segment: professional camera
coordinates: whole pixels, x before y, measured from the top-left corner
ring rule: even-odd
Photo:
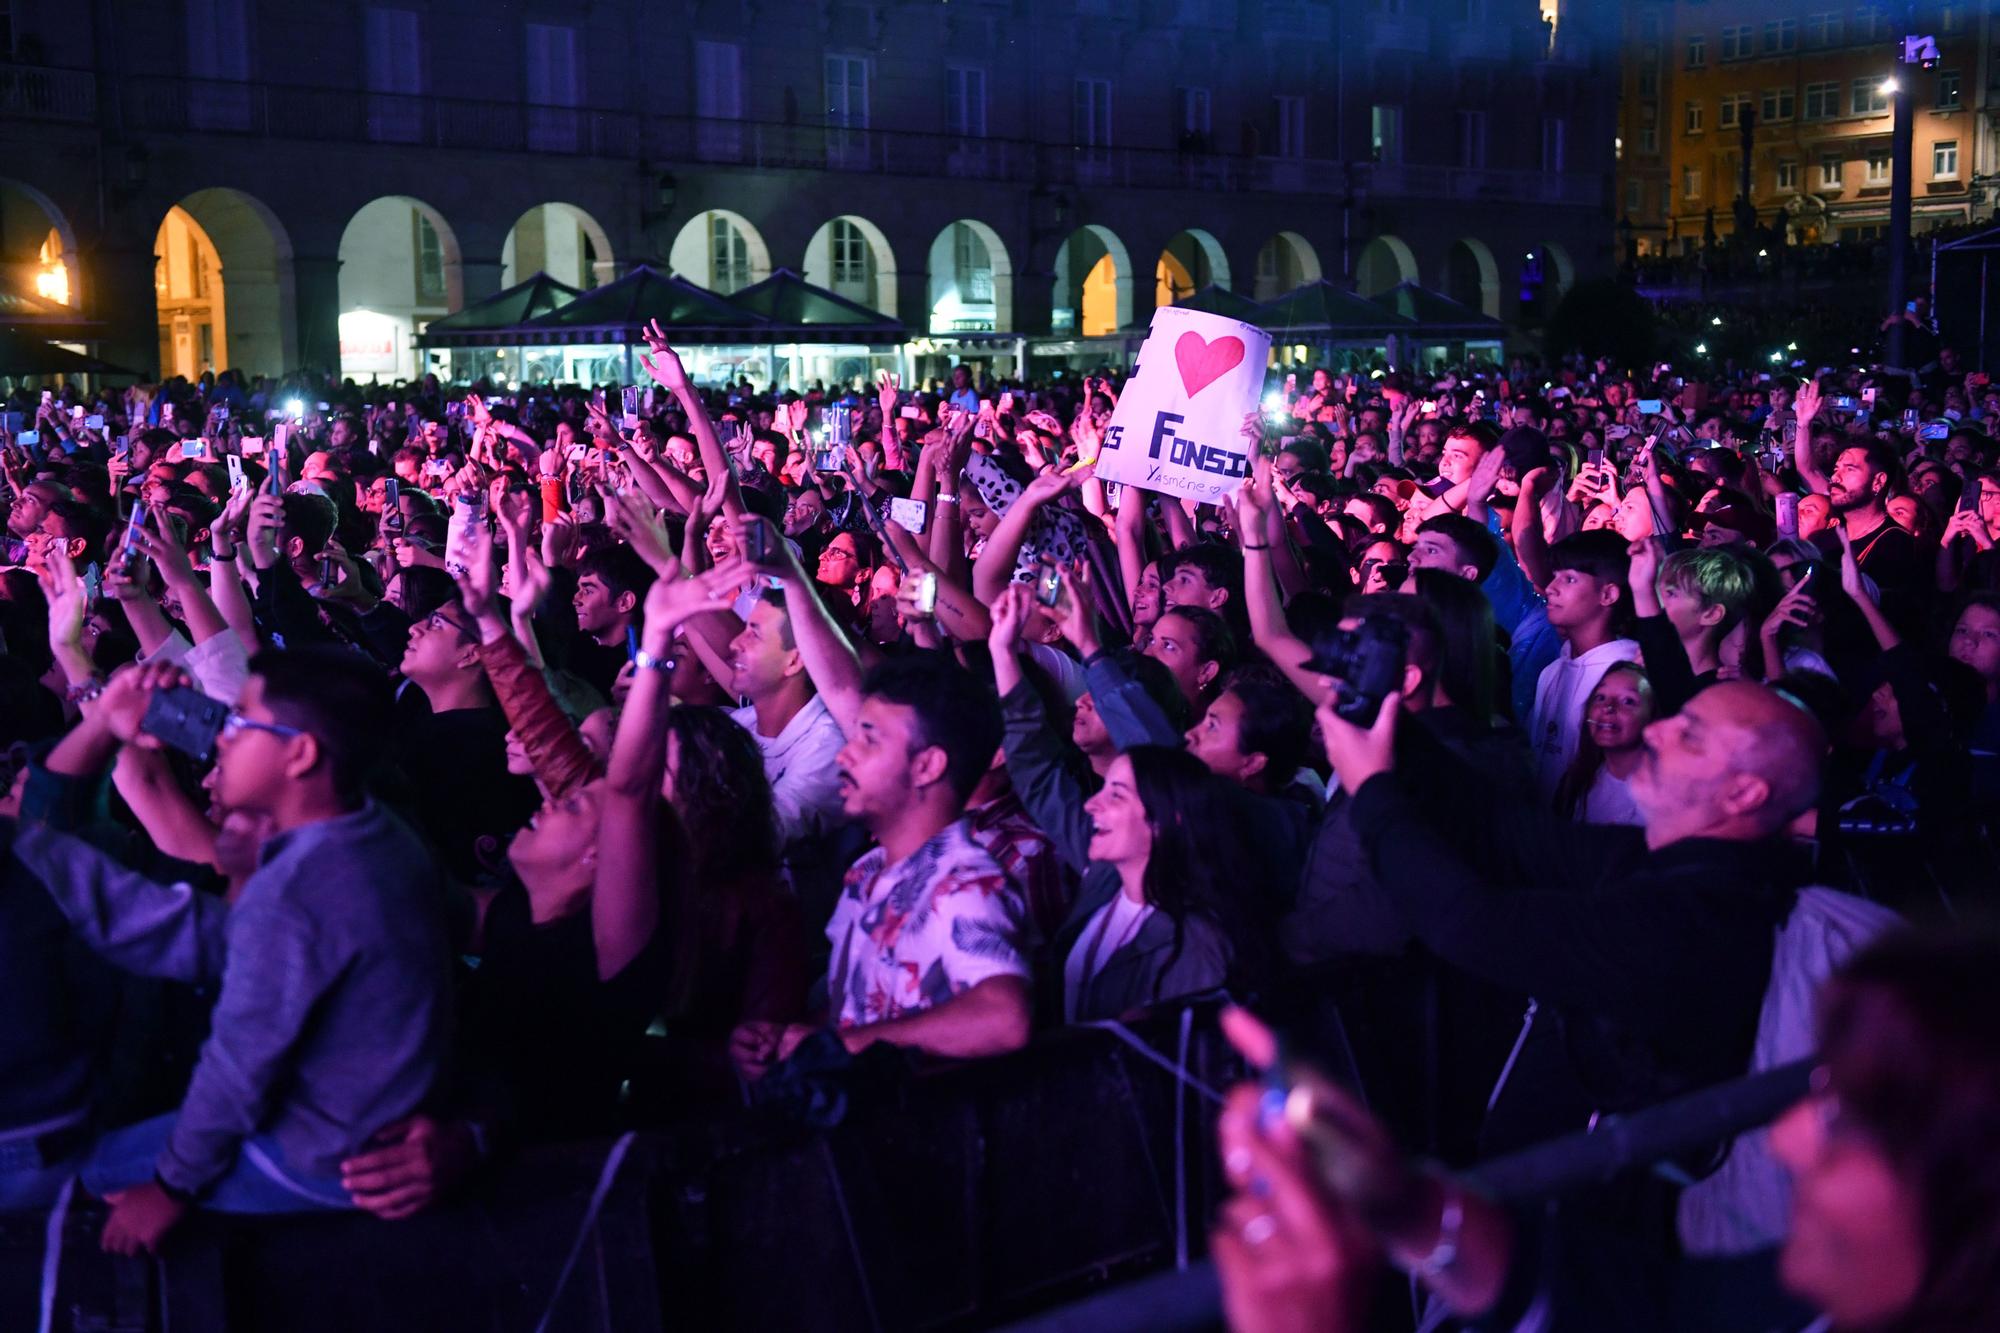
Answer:
[[[1341,687],[1333,711],[1343,719],[1363,727],[1373,725],[1385,695],[1401,687],[1407,657],[1408,633],[1403,621],[1391,616],[1371,613],[1354,629],[1335,630],[1317,639],[1306,669],[1335,678]]]

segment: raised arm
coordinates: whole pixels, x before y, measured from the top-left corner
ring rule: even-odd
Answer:
[[[744,512],[740,489],[705,405],[689,380],[682,362],[669,344],[664,330],[655,321],[644,333],[650,353],[641,353],[638,360],[651,376],[674,396],[686,416],[708,477],[710,498],[721,500],[721,512],[734,516]]]
[[[976,598],[989,606],[1012,578],[1020,552],[1032,527],[1034,517],[1042,505],[1055,500],[1075,485],[1078,474],[1042,473],[1032,480],[1004,515],[975,563],[973,588]]]
[[[821,601],[815,585],[782,538],[766,524],[769,561],[756,568],[747,562],[725,567],[738,579],[753,573],[775,574],[781,581],[794,640],[810,680],[844,734],[853,735],[862,699],[863,669],[858,652]],[[739,527],[739,533],[764,519],[746,515]]]
[[[1796,422],[1793,450],[1794,466],[1812,494],[1830,494],[1830,479],[1818,466],[1813,454],[1811,425],[1821,409],[1823,401],[1823,391],[1816,379],[1807,379],[1800,387],[1795,400],[1794,413]]]

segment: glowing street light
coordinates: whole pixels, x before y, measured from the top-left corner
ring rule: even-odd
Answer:
[[[1711,322],[1713,326],[1720,327],[1723,325],[1723,319],[1718,315],[1712,317]]]
[[[1900,89],[1897,79],[1892,76],[1883,80],[1878,90],[1883,96],[1893,96]]]
[[[1695,350],[1696,354],[1707,355],[1708,349],[1705,342],[1696,343]]]

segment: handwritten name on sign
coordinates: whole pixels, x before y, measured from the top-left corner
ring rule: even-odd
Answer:
[[[1258,408],[1270,346],[1269,335],[1249,325],[1208,313],[1167,306],[1156,310],[1133,376],[1123,390],[1097,457],[1097,475],[1103,479],[1206,502],[1219,502],[1234,493],[1248,470],[1248,445],[1240,433],[1244,416]]]

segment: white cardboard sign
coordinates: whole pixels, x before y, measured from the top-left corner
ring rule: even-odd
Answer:
[[[1271,336],[1250,325],[1217,315],[1168,306],[1156,309],[1133,375],[1122,390],[1097,459],[1096,473],[1099,478],[1214,504],[1233,494],[1248,471],[1248,446],[1241,433],[1245,415],[1259,410]]]

